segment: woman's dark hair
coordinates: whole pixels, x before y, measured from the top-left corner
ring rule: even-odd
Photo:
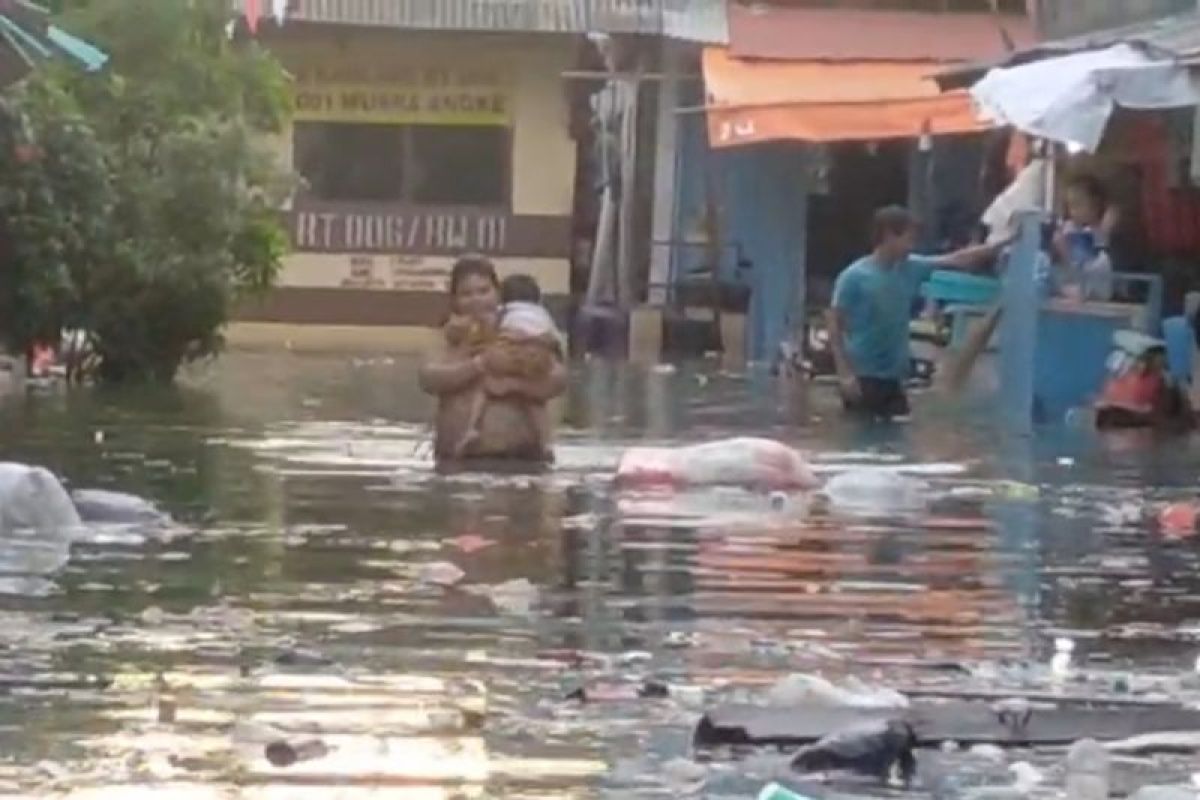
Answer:
[[[460,257],[453,266],[450,274],[449,291],[451,297],[456,296],[462,282],[472,276],[481,277],[487,280],[499,291],[500,283],[495,266],[487,257],[477,254],[469,254]]]

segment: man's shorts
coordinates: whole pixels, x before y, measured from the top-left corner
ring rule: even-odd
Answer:
[[[846,411],[878,419],[889,419],[908,416],[910,408],[906,391],[901,381],[867,377],[859,377],[858,382],[860,391],[857,399],[843,398],[844,407]]]

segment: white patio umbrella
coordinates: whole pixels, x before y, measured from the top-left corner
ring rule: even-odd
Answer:
[[[1098,147],[1114,107],[1145,110],[1173,108],[1200,105],[1200,91],[1188,67],[1174,60],[1157,57],[1129,44],[1122,43],[1100,50],[1079,52],[1012,67],[991,69],[970,91],[984,116],[998,123],[1012,126],[1026,133],[1092,152]]]

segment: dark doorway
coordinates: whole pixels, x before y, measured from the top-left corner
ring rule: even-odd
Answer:
[[[833,280],[844,267],[870,250],[870,220],[875,209],[888,204],[905,204],[907,200],[911,142],[901,140],[870,145],[858,142],[831,146],[827,192],[810,196],[808,219],[807,269],[809,285],[809,304],[821,308],[829,301]]]

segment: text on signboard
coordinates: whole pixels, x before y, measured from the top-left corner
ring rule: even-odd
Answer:
[[[486,214],[481,215],[444,212],[385,213],[346,213],[327,211],[303,211],[295,213],[294,242],[297,249],[332,252],[374,252],[457,253],[465,251],[503,252],[507,245],[507,220],[505,216]]]

